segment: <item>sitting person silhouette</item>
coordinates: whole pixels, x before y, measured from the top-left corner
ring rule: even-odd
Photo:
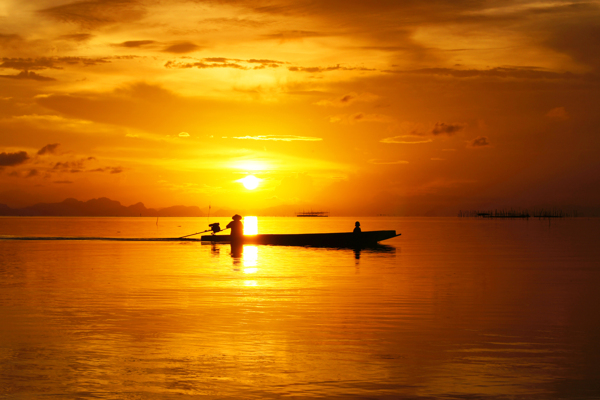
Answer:
[[[355,222],[355,227],[353,231],[355,233],[360,233],[362,232],[360,226],[360,222],[358,221]]]
[[[226,229],[230,227],[231,231],[230,236],[232,241],[235,240],[241,240],[244,234],[243,231],[243,225],[241,221],[242,217],[237,214],[232,217],[232,221],[227,224]]]

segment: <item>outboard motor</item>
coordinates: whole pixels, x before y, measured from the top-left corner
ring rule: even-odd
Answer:
[[[211,223],[213,224],[209,224],[210,230],[212,231],[212,235],[216,234],[216,233],[221,231],[220,224],[218,223]]]

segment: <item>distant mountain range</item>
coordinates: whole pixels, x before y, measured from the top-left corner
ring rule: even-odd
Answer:
[[[129,206],[124,206],[118,201],[116,201],[103,197],[96,199],[92,199],[84,202],[71,198],[66,199],[59,203],[40,203],[30,206],[22,208],[14,209],[4,204],[0,204],[0,216],[82,216],[141,217],[201,217],[206,215],[198,206],[185,206],[179,205],[160,209],[146,208],[142,202]],[[218,216],[219,213],[211,213],[211,215]],[[231,211],[226,211],[226,215],[230,215]]]

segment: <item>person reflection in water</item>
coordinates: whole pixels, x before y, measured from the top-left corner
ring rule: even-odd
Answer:
[[[360,222],[358,221],[355,222],[355,227],[353,231],[355,233],[360,233],[362,232],[360,226]]]
[[[231,229],[230,235],[231,255],[233,259],[233,264],[236,266],[240,264],[243,251],[243,231],[244,229],[243,224],[241,221],[242,217],[237,214],[232,217],[232,221],[227,224],[226,229]]]
[[[231,253],[230,253],[233,260],[233,265],[236,266],[240,265],[241,263],[242,258],[243,254],[243,244],[239,242],[236,242],[232,241],[230,245],[231,245]]]
[[[231,229],[230,238],[231,242],[241,242],[243,237],[243,225],[241,221],[242,217],[237,214],[232,217],[232,221],[225,227]]]

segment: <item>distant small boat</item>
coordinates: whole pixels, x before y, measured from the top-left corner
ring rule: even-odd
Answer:
[[[327,211],[303,211],[301,212],[296,213],[297,218],[298,217],[329,217],[329,212]]]
[[[384,230],[380,231],[367,231],[359,233],[348,232],[336,233],[320,233],[298,234],[263,234],[243,236],[243,244],[279,245],[288,246],[340,247],[366,247],[376,245],[378,242],[399,236],[395,230]],[[230,235],[206,235],[201,237],[201,241],[216,243],[231,243]]]

